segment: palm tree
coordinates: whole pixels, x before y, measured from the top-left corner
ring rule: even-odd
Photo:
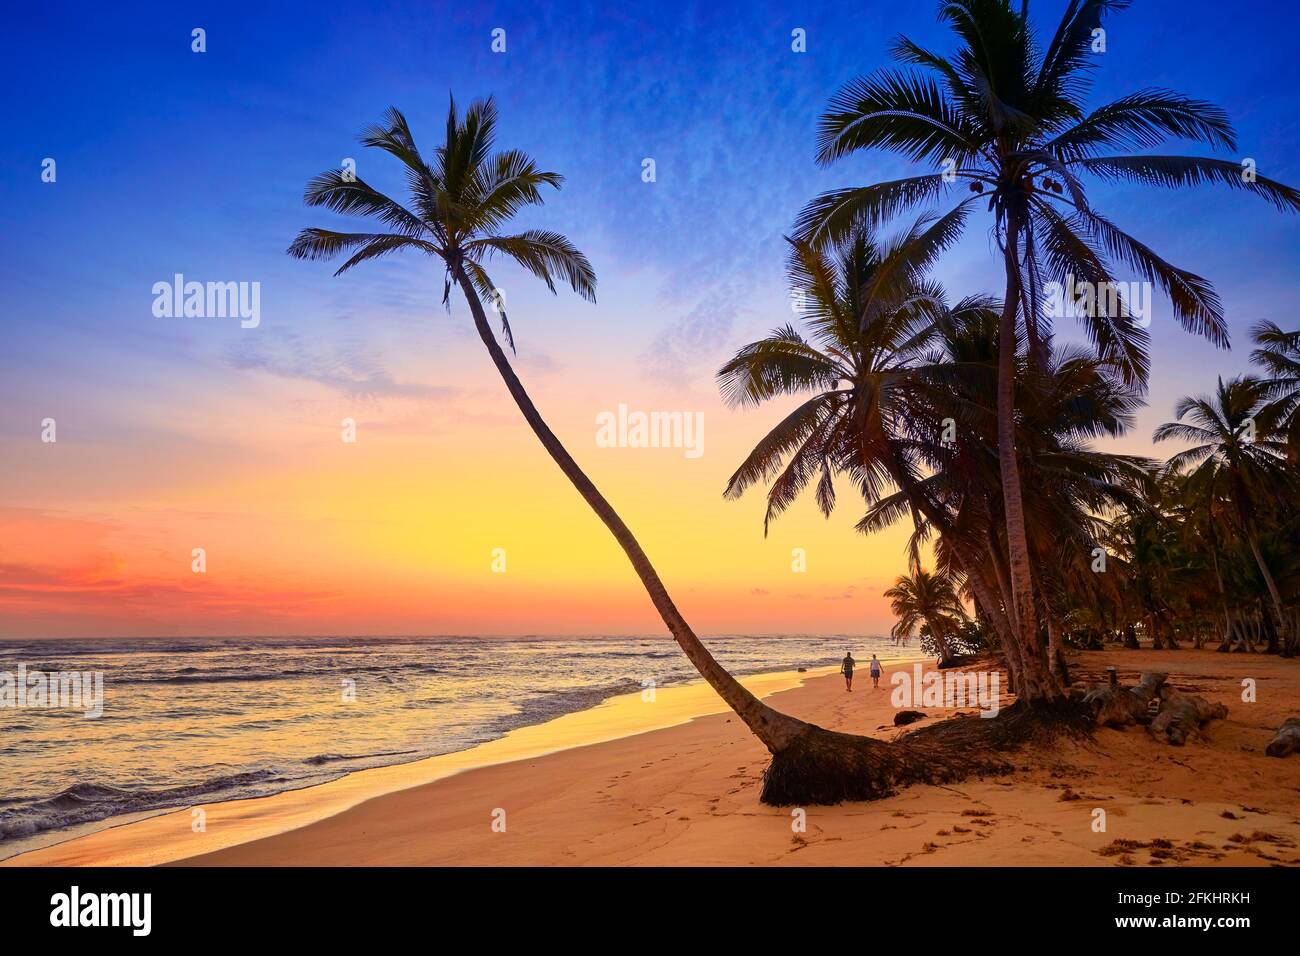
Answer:
[[[1286,444],[1269,438],[1256,421],[1270,391],[1267,383],[1253,377],[1238,377],[1225,382],[1220,378],[1213,396],[1183,397],[1174,408],[1177,421],[1158,426],[1153,435],[1156,442],[1172,439],[1194,442],[1193,446],[1171,457],[1167,466],[1171,472],[1189,471],[1187,479],[1191,495],[1206,489],[1216,489],[1229,499],[1236,523],[1262,576],[1276,615],[1278,631],[1286,648],[1292,647],[1286,610],[1274,575],[1260,547],[1261,519],[1279,513],[1295,500],[1298,491],[1295,473],[1285,459]]]
[[[1223,618],[1221,650],[1228,650],[1232,638],[1233,618],[1229,605],[1225,569],[1224,552],[1231,552],[1231,540],[1224,541],[1225,533],[1231,534],[1228,514],[1232,509],[1214,483],[1194,482],[1185,474],[1171,474],[1174,482],[1170,489],[1172,510],[1178,521],[1183,546],[1189,554],[1197,556],[1206,566],[1212,577],[1216,605]]]
[[[1106,542],[1125,560],[1129,596],[1142,612],[1144,626],[1152,640],[1153,649],[1178,649],[1170,618],[1171,581],[1177,569],[1175,555],[1176,548],[1175,529],[1156,508],[1145,507],[1137,509],[1111,524]]]
[[[949,0],[940,4],[940,18],[956,33],[960,48],[947,58],[901,36],[894,45],[894,58],[927,73],[888,69],[843,86],[821,118],[817,158],[823,166],[856,151],[883,147],[943,171],[822,194],[805,208],[798,223],[799,235],[813,244],[836,241],[861,221],[878,223],[902,211],[932,203],[960,186],[970,191],[937,221],[948,237],[960,231],[974,203],[986,201],[1002,256],[1005,276],[998,368],[997,423],[999,462],[1013,598],[1009,608],[1023,653],[1040,641],[1016,438],[1014,392],[1017,313],[1023,322],[1031,360],[1043,364],[1051,331],[1042,308],[1046,282],[1058,283],[1066,300],[1082,301],[1086,289],[1096,294],[1081,318],[1100,355],[1116,363],[1133,383],[1146,381],[1148,336],[1116,292],[1111,263],[1117,263],[1164,289],[1180,324],[1222,346],[1228,342],[1221,306],[1209,281],[1172,265],[1091,206],[1079,176],[1170,187],[1212,183],[1253,192],[1283,210],[1300,210],[1300,192],[1262,177],[1247,177],[1236,160],[1128,153],[1176,137],[1234,150],[1234,130],[1221,109],[1169,90],[1144,88],[1088,113],[1083,106],[1093,59],[1093,35],[1106,13],[1128,6],[1123,0],[1071,0],[1046,47],[1040,45],[1028,19],[1027,2],[1015,10],[1009,0]],[[1031,673],[1023,698],[1059,699],[1065,690],[1046,673]],[[1027,666],[1041,671],[1040,654],[1027,653]]]
[[[809,338],[788,324],[742,349],[717,372],[723,400],[733,407],[754,406],[787,394],[803,397],[803,402],[764,437],[731,477],[724,496],[737,499],[756,483],[770,483],[765,528],[815,480],[817,506],[828,516],[836,504],[836,476],[848,478],[869,505],[896,489],[904,504],[892,516],[907,512],[943,533],[956,561],[994,629],[1001,634],[1008,626],[980,537],[960,530],[923,488],[923,445],[938,438],[939,421],[928,395],[948,389],[954,371],[928,349],[941,327],[988,324],[994,306],[987,300],[974,296],[948,307],[942,287],[924,277],[924,266],[935,244],[932,220],[924,217],[891,240],[879,239],[866,229],[856,229],[833,249],[817,249],[804,242],[792,240],[787,272],[797,302],[801,303]],[[960,408],[952,414],[965,417],[970,410]]]
[[[883,596],[891,600],[891,607],[898,620],[891,632],[896,636],[909,635],[923,625],[927,628],[940,653],[940,667],[951,666],[954,659],[947,640],[966,620],[966,615],[951,579],[917,568],[912,575],[900,575],[894,586],[886,590]]]
[[[1252,336],[1257,347],[1251,354],[1251,360],[1265,371],[1269,403],[1264,409],[1286,436],[1289,457],[1293,462],[1300,459],[1300,330],[1284,331],[1274,323],[1265,321],[1252,327]]]
[[[595,277],[589,262],[563,235],[533,230],[508,235],[501,232],[517,211],[542,202],[541,186],[560,187],[560,175],[540,170],[531,158],[516,150],[493,152],[497,110],[490,99],[473,103],[461,118],[453,100],[449,106],[445,139],[428,161],[417,149],[406,118],[394,108],[385,113],[384,124],[366,129],[360,142],[391,154],[403,164],[410,194],[409,206],[387,197],[350,172],[327,171],[307,184],[306,204],[380,220],[386,231],[347,234],[319,228],[305,228],[287,250],[292,257],[314,260],[352,253],[334,274],[342,274],[361,262],[399,251],[412,251],[438,259],[445,273],[443,303],[448,303],[453,282],[464,296],[480,338],[518,408],[545,449],[622,547],[673,637],[702,676],[772,753],[760,799],[772,804],[821,804],[886,796],[902,783],[950,781],[991,766],[983,755],[923,745],[895,744],[829,731],[778,712],[757,699],[716,662],[677,609],[653,566],[626,525],[565,449],[537,411],[490,326],[480,296],[497,300],[487,264],[498,255],[516,261],[553,290],[558,278],[585,298],[594,301]],[[513,334],[502,310],[502,335],[513,350]]]
[[[878,241],[862,226],[832,249],[792,241],[788,272],[796,301],[803,303],[805,332],[788,325],[741,349],[718,373],[724,397],[733,406],[757,405],[780,396],[799,396],[802,402],[762,439],[733,475],[725,494],[737,498],[758,482],[767,484],[769,524],[806,488],[815,487],[817,504],[827,515],[837,502],[835,479],[848,478],[869,506],[857,529],[867,534],[910,516],[915,528],[910,550],[915,564],[925,541],[934,533],[936,566],[963,583],[1004,650],[1012,683],[1018,688],[1023,669],[1003,611],[1010,603],[1004,539],[995,532],[1002,523],[993,404],[996,386],[997,304],[979,298],[946,308],[942,290],[918,270],[899,267],[930,229],[925,217],[891,241]],[[1077,579],[1063,580],[1061,568],[1094,547],[1098,527],[1092,511],[1135,504],[1132,488],[1144,475],[1145,460],[1090,451],[1086,442],[1097,435],[1119,435],[1129,426],[1138,398],[1108,363],[1076,349],[1054,350],[1047,370],[1022,368],[1017,387],[1023,390],[1020,445],[1028,458],[1033,496],[1027,519],[1038,543],[1034,566],[1054,595],[1077,592]],[[1055,655],[1049,667],[1064,678],[1062,638],[1055,616],[1046,615]],[[945,439],[944,421],[951,421],[954,440]],[[1056,555],[1069,544],[1072,554]]]
[[[328,170],[307,184],[305,204],[377,219],[385,228],[380,232],[344,233],[318,228],[305,228],[287,250],[292,257],[314,260],[352,253],[334,274],[339,275],[362,262],[402,250],[437,258],[445,272],[444,304],[454,282],[469,306],[476,330],[515,403],[545,449],[622,547],[672,635],[704,678],[774,754],[782,753],[815,728],[769,708],[734,679],[711,655],[676,608],[661,579],[630,530],[559,441],[538,412],[488,323],[481,296],[497,301],[487,264],[496,257],[511,259],[538,277],[554,292],[557,279],[568,284],[583,298],[594,302],[596,279],[588,259],[563,235],[533,229],[509,235],[502,230],[519,210],[542,202],[541,186],[560,187],[562,176],[539,169],[534,160],[518,150],[493,151],[497,114],[492,98],[474,103],[460,117],[453,99],[448,110],[445,139],[428,160],[418,151],[406,118],[390,107],[382,124],[365,130],[360,142],[389,153],[403,164],[409,188],[409,206],[386,196],[350,172]],[[513,350],[513,335],[502,310],[502,334]]]

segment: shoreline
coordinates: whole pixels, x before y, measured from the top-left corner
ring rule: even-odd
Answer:
[[[699,675],[679,649],[660,640],[597,637],[576,641],[558,634],[551,645],[529,638],[354,642],[344,638],[271,640],[169,638],[112,645],[90,640],[60,644],[60,669],[105,675],[107,721],[88,721],[70,738],[56,714],[12,715],[0,719],[9,747],[7,800],[0,801],[0,860],[187,806],[242,800],[320,785],[350,773],[470,749],[523,727],[589,708],[615,696],[699,681]],[[838,664],[824,637],[804,634],[775,641],[737,635],[714,642],[724,666],[737,677]],[[16,668],[52,670],[40,648],[0,641],[0,679]],[[908,653],[878,636],[861,640],[884,657]],[[365,691],[349,694],[338,678],[353,678]]]
[[[1053,866],[1300,866],[1300,759],[1267,758],[1263,749],[1300,698],[1300,672],[1291,661],[1260,656],[1229,659],[1210,650],[1108,651],[1072,653],[1070,665],[1078,679],[1100,680],[1111,663],[1128,685],[1144,670],[1168,670],[1171,684],[1227,705],[1230,713],[1181,748],[1158,741],[1142,728],[1097,731],[1094,739],[1016,750],[1013,773],[941,786],[915,785],[878,801],[803,808],[806,816],[758,802],[768,752],[702,682],[673,695],[661,689],[657,703],[680,711],[667,727],[614,734],[599,712],[607,705],[649,717],[637,694],[530,728],[533,744],[491,763],[472,761],[423,782],[411,778],[336,805],[322,807],[325,785],[298,793],[315,811],[311,820],[263,819],[264,832],[209,805],[207,834],[189,834],[189,811],[178,812],[162,844],[151,838],[163,817],[13,858],[0,865],[154,863],[190,866],[644,866],[684,865]],[[887,663],[879,691],[861,671],[850,695],[832,667],[747,678],[743,682],[783,711],[825,727],[887,740],[895,737],[890,674],[915,660]],[[1261,682],[1258,703],[1241,702],[1241,666]],[[925,708],[928,721],[978,713],[976,709]],[[556,724],[569,720],[570,740],[555,739]],[[603,726],[608,737],[595,743],[590,730]]]
[[[652,709],[638,692],[616,695],[594,706],[570,712],[543,722],[514,728],[502,736],[462,750],[346,773],[332,780],[267,795],[149,811],[81,825],[90,831],[70,834],[0,860],[0,867],[68,865],[77,866],[158,865],[263,839],[326,819],[374,798],[439,781],[457,774],[667,729],[728,709],[702,679],[656,687]],[[751,674],[737,679],[761,698],[799,685],[806,680],[835,670],[832,664],[801,672],[790,670]],[[202,808],[205,831],[195,832],[195,810]]]

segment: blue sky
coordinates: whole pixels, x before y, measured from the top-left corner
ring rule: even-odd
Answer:
[[[139,288],[173,273],[259,279],[267,310],[296,317],[280,326],[300,336],[345,338],[360,309],[383,304],[389,321],[425,322],[437,279],[397,263],[384,263],[340,287],[281,254],[298,227],[322,218],[301,208],[301,186],[313,174],[355,154],[366,178],[397,188],[396,172],[354,145],[357,131],[395,103],[430,143],[453,89],[462,101],[493,92],[500,102],[503,136],[567,177],[566,189],[530,221],[562,229],[590,254],[607,288],[641,275],[635,293],[654,317],[614,338],[634,349],[671,343],[712,350],[782,319],[781,238],[802,203],[821,189],[893,176],[907,165],[886,155],[858,156],[821,171],[812,160],[816,114],[841,82],[885,64],[889,42],[898,31],[943,50],[949,45],[929,3],[605,5],[607,4],[135,5],[129,10],[49,4],[21,9],[4,42],[8,131],[0,158],[4,163],[6,340],[25,372],[79,359],[51,349],[66,336],[96,355],[122,357],[124,376],[141,354],[183,353],[202,361],[224,354],[220,341],[182,341],[107,315],[138,312]],[[1220,3],[1148,1],[1112,19],[1094,103],[1149,85],[1167,86],[1223,104],[1238,127],[1243,155],[1255,157],[1263,174],[1300,182],[1296,150],[1300,95],[1289,81],[1300,11],[1224,13]],[[1237,333],[1261,315],[1286,320],[1283,292],[1300,243],[1298,224],[1239,194],[1201,190],[1174,195],[1096,186],[1093,200],[1171,260],[1217,282]],[[946,260],[940,274],[958,293],[989,288],[987,236],[978,220],[967,241]],[[1161,392],[1163,361],[1239,365],[1157,322],[1154,387]],[[39,162],[48,155],[59,162],[57,188],[41,188]],[[647,155],[657,161],[658,183],[642,184],[639,164]],[[1040,24],[1053,23],[1061,3],[1034,3]],[[192,27],[207,29],[207,53],[190,52]],[[807,30],[808,53],[790,52],[790,30]],[[506,29],[507,53],[490,52],[491,30]],[[600,316],[597,336],[609,334],[618,317]],[[574,314],[538,297],[538,309]]]

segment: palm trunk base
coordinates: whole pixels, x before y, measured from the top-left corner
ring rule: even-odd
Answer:
[[[764,775],[760,801],[773,806],[800,806],[831,805],[849,801],[870,801],[887,797],[910,785],[949,783],[978,774],[1002,774],[1014,769],[1006,760],[990,752],[967,751],[911,741],[911,735],[902,741],[890,742],[836,732],[812,725],[774,756]]]
[[[975,776],[999,776],[1015,770],[1005,752],[1026,745],[1047,745],[1060,735],[1086,739],[1093,733],[1092,711],[1074,700],[1019,702],[1003,709],[996,718],[956,717],[910,732],[891,742],[830,731],[812,724],[775,755],[764,775],[760,801],[772,806],[811,806],[883,799],[910,785],[952,783]]]

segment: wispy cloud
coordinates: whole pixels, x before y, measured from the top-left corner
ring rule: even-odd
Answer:
[[[460,391],[453,387],[395,380],[377,351],[354,340],[337,343],[326,352],[305,341],[297,332],[285,331],[257,338],[241,338],[231,345],[225,355],[226,365],[237,370],[263,373],[286,379],[313,382],[354,399],[392,397],[412,399],[443,400],[454,398]]]
[[[642,354],[643,371],[646,376],[664,386],[679,389],[697,387],[710,381],[719,349],[729,341],[737,313],[736,298],[730,286],[725,284],[717,290],[707,295],[689,312],[663,329]]]

